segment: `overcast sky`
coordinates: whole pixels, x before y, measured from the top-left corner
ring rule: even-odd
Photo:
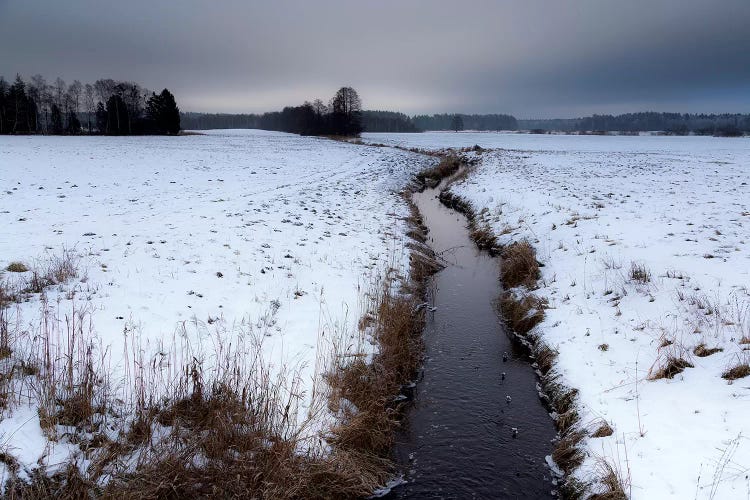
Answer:
[[[210,0],[0,0],[0,71],[7,79],[41,73],[52,81],[56,76],[88,82],[103,77],[136,81],[151,89],[170,88],[183,110],[225,112],[265,112],[318,97],[328,100],[339,86],[350,85],[358,89],[366,109],[400,110],[411,114],[424,112],[511,113],[519,117],[565,117],[646,110],[692,112],[750,112],[750,0],[346,0]]]

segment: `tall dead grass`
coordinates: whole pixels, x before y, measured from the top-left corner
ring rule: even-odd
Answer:
[[[334,345],[321,364],[327,383],[314,388],[311,399],[304,393],[297,369],[277,366],[262,357],[264,335],[250,324],[242,326],[232,339],[222,335],[218,325],[212,335],[216,346],[212,353],[187,343],[188,336],[176,332],[172,352],[165,348],[148,359],[142,337],[126,326],[125,380],[113,384],[110,352],[97,342],[88,302],[71,294],[64,300],[48,301],[47,288],[79,275],[75,255],[67,252],[28,272],[28,279],[12,291],[6,286],[0,288],[0,344],[6,346],[9,369],[0,374],[0,392],[7,411],[22,403],[38,408],[39,423],[49,441],[76,444],[81,453],[54,467],[39,466],[22,475],[17,467],[7,467],[9,474],[0,489],[6,498],[194,498],[201,497],[278,499],[366,497],[388,481],[394,471],[390,456],[394,433],[402,415],[401,388],[413,379],[422,354],[421,334],[424,310],[419,308],[426,278],[440,268],[424,242],[424,230],[415,207],[409,224],[417,237],[411,257],[410,278],[403,284],[390,275],[376,292],[366,325],[378,347],[369,362],[357,347]],[[10,305],[22,294],[38,293],[41,313],[38,332],[21,331],[12,325]],[[335,424],[321,426],[320,415],[332,411]],[[18,464],[11,451],[0,456],[5,464]],[[302,410],[301,401],[310,401],[310,407]]]

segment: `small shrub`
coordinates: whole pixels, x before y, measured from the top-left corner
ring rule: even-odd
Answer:
[[[21,262],[15,261],[16,262],[12,262],[6,267],[6,271],[10,272],[19,273],[23,273],[29,271],[29,269],[26,265]]]

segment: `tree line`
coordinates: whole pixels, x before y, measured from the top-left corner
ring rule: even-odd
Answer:
[[[332,107],[323,105],[319,99],[311,103],[307,103],[297,107],[288,107],[281,111],[261,114],[214,114],[187,112],[182,114],[182,122],[185,129],[196,130],[231,128],[243,129],[248,128],[282,131],[312,135],[349,135],[346,130],[331,130],[330,123],[324,117]],[[422,115],[411,117],[401,112],[371,110],[362,110],[357,113],[358,126],[352,128],[367,132],[417,132],[435,130],[517,130],[517,122],[513,116],[496,114],[482,115],[464,115],[448,114]],[[311,132],[319,129],[322,133]]]
[[[222,113],[214,114],[189,112],[180,114],[184,129],[191,130],[224,129],[257,129],[286,132],[307,135],[358,136],[363,130],[363,113],[361,109],[361,100],[356,90],[350,87],[342,87],[327,104],[320,99],[308,101],[298,106],[288,106],[279,111],[269,112],[261,114],[236,114]]]
[[[62,135],[95,134],[118,135],[177,134],[180,130],[180,113],[173,94],[166,89],[159,93],[150,92],[134,82],[101,79],[91,84],[75,80],[69,85],[59,77],[49,84],[42,75],[34,75],[27,82],[18,74],[11,85],[0,75],[0,134],[39,134]]]
[[[673,135],[685,135],[689,134],[725,136],[738,136],[750,131],[750,114],[691,114],[652,112],[642,112],[617,115],[594,115],[580,118],[570,119],[519,120],[519,126],[525,130],[546,131],[591,132],[632,132],[661,131]]]
[[[518,130],[518,124],[515,116],[504,114],[447,114],[422,115],[418,115],[413,118],[413,122],[417,128],[425,131],[464,130],[491,131],[508,130]]]

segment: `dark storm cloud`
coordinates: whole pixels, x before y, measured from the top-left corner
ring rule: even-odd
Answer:
[[[106,1],[0,0],[0,72],[11,78],[15,72],[90,81],[100,77],[132,79],[150,88],[168,87],[176,92],[183,109],[210,111],[262,111],[316,97],[328,98],[342,83],[358,87],[368,108],[398,109],[408,112],[458,111],[473,112],[510,112],[520,116],[563,116],[648,109],[688,111],[750,111],[750,0],[648,0],[502,1],[382,0],[377,2],[318,0],[239,1],[155,0]]]

